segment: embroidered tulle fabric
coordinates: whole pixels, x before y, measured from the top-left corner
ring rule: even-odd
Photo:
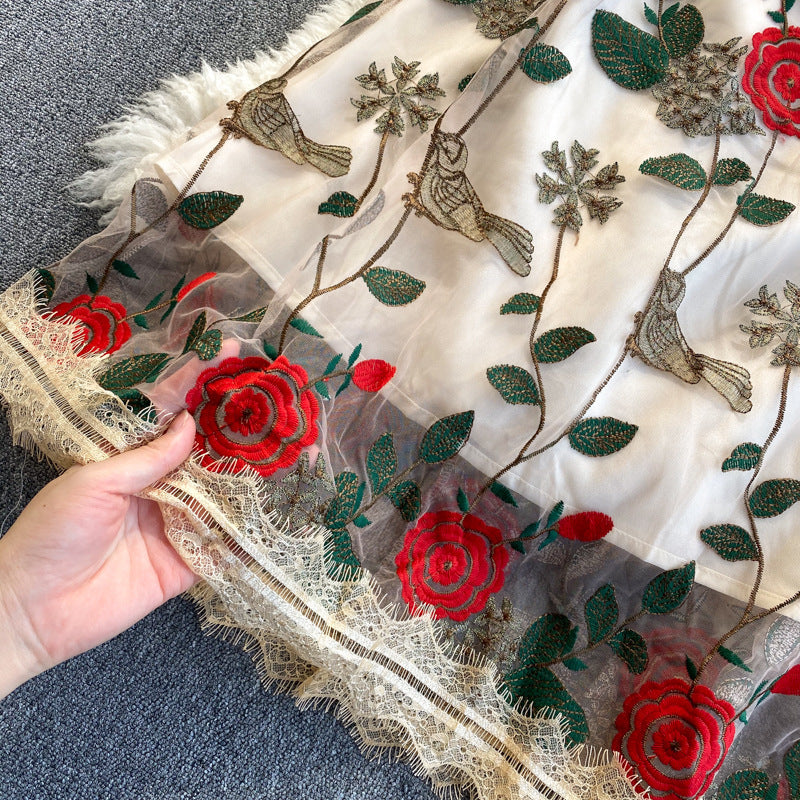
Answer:
[[[462,790],[479,798],[671,798],[800,798],[800,640],[792,520],[800,488],[793,435],[800,323],[795,206],[800,199],[800,29],[792,27],[790,2],[766,14],[758,1],[729,14],[720,1],[644,8],[630,2],[387,0],[367,5],[320,45],[212,115],[134,187],[109,227],[51,268],[34,270],[0,296],[0,387],[16,437],[62,466],[101,459],[150,439],[172,413],[188,407],[199,431],[193,459],[147,492],[162,508],[168,538],[204,581],[193,592],[206,626],[248,648],[263,678],[335,710],[369,752],[391,750],[408,759],[443,792]]]

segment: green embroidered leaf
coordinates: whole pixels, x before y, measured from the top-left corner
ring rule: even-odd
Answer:
[[[622,449],[629,444],[638,430],[638,426],[610,417],[585,418],[573,427],[568,436],[571,447],[581,453],[594,457],[600,457],[612,454]]]
[[[381,494],[397,471],[397,458],[394,446],[392,433],[385,433],[374,442],[367,455],[366,463],[367,471],[373,495]]]
[[[542,541],[539,545],[537,549],[540,551],[557,540],[558,538],[558,532],[555,530],[551,530]]]
[[[337,397],[345,391],[350,386],[352,379],[352,374],[348,373],[345,377],[335,395]]]
[[[646,642],[641,635],[631,629],[624,629],[615,635],[608,643],[617,656],[625,663],[631,673],[640,675],[645,669],[648,662],[648,655]]]
[[[339,191],[334,193],[324,202],[319,205],[318,210],[318,214],[331,214],[338,217],[351,217],[355,214],[358,198],[347,192]]]
[[[164,291],[161,291],[145,306],[144,311],[152,310],[156,306],[157,306],[164,294]]]
[[[713,184],[726,186],[731,185],[739,181],[748,181],[752,176],[751,170],[745,162],[738,158],[725,158],[719,160],[716,167],[712,181]]]
[[[731,650],[725,647],[720,645],[717,650],[721,656],[730,663],[748,672],[752,672],[751,668],[747,666],[740,656]]]
[[[413,481],[405,481],[396,485],[389,490],[387,494],[390,500],[400,513],[403,519],[408,522],[413,522],[419,515],[421,508],[421,494],[419,486]]]
[[[757,549],[749,533],[742,527],[732,524],[722,524],[709,527],[701,531],[699,538],[724,559],[732,562],[744,560],[757,560]]]
[[[769,11],[768,14],[772,20],[778,24],[783,24],[785,20],[785,16],[782,12],[778,11]],[[791,9],[794,4],[795,0],[786,0],[786,1],[783,7],[787,13]],[[791,800],[795,800],[794,795]]]
[[[177,208],[178,213],[187,224],[195,228],[205,230],[218,226],[230,217],[239,207],[244,200],[243,196],[231,194],[223,191],[213,191],[192,194],[181,201]]]
[[[510,490],[498,481],[495,481],[491,484],[490,489],[494,495],[495,495],[504,502],[518,508],[518,505]]]
[[[352,367],[360,356],[362,349],[362,343],[358,343],[351,354],[348,359],[348,368]]]
[[[556,328],[542,334],[535,342],[533,346],[536,359],[541,363],[555,363],[564,360],[586,344],[596,341],[594,334],[581,327],[572,326]]]
[[[540,521],[537,520],[536,522],[530,524],[524,528],[520,535],[520,539],[527,539],[532,537],[536,535],[539,529],[540,525]]]
[[[274,360],[279,356],[278,351],[276,347],[270,343],[265,340],[262,343],[263,349],[265,353],[269,359]]]
[[[742,217],[753,224],[760,226],[767,226],[779,223],[794,211],[795,207],[792,203],[752,193],[744,198],[739,213]]]
[[[192,326],[189,333],[182,353],[186,353],[194,348],[195,343],[197,342],[205,330],[206,324],[206,315],[205,311],[199,314]]]
[[[695,562],[691,561],[682,567],[663,572],[654,578],[646,587],[642,601],[642,607],[644,611],[655,614],[668,613],[679,607],[685,600],[693,586],[695,571]]]
[[[509,542],[512,549],[524,555],[526,551],[524,545],[521,541],[513,540]]]
[[[359,528],[363,528],[368,526],[372,523],[367,517],[362,514],[357,517],[352,521],[354,525]]]
[[[750,442],[746,442],[736,446],[729,457],[722,463],[722,471],[725,472],[732,470],[748,471],[756,466],[761,455],[762,449],[758,444]]]
[[[688,676],[693,681],[696,679],[698,672],[697,668],[692,659],[687,655],[685,659],[685,664]]]
[[[574,657],[572,658],[567,658],[562,662],[564,666],[572,671],[582,671],[588,669],[588,665],[579,658]]]
[[[538,388],[534,377],[522,367],[507,364],[489,367],[486,372],[487,378],[490,383],[507,403],[512,404],[538,405],[540,401]]]
[[[459,509],[462,513],[468,513],[469,509],[469,501],[466,494],[460,486],[457,493],[457,505]]]
[[[749,501],[750,508],[754,516],[760,518],[767,518],[776,516],[784,512],[800,499],[800,481],[792,479],[772,479],[759,484],[753,492]]]
[[[164,313],[160,319],[160,323],[163,323],[172,312],[177,304],[174,300],[169,305]]]
[[[548,613],[535,620],[522,636],[519,645],[519,659],[523,665],[528,666],[556,661],[560,659],[571,651],[574,646],[578,632],[577,626],[573,626],[569,619],[562,614]]]
[[[723,783],[718,791],[716,800],[764,800],[764,794],[767,790],[769,785],[768,776],[763,772],[756,770],[741,770],[730,775]]]
[[[665,13],[662,17],[662,37],[671,58],[681,58],[689,53],[702,42],[705,31],[703,17],[695,6],[686,4],[669,16]]]
[[[329,375],[334,372],[342,358],[342,354],[337,354],[331,358],[327,365],[323,374],[325,376]]]
[[[466,87],[474,76],[475,73],[471,73],[465,76],[458,82],[457,88],[459,92],[463,92]]]
[[[368,4],[356,12],[342,24],[342,27],[364,17],[380,5],[383,0],[377,0],[377,2],[373,2]]]
[[[645,3],[644,6],[644,13],[645,17],[652,25],[657,26],[658,24],[658,16],[655,11],[651,8]]]
[[[504,676],[504,683],[511,700],[522,703],[528,713],[536,714],[542,711],[556,711],[566,719],[569,729],[567,738],[569,743],[574,745],[584,741],[588,736],[588,726],[584,712],[567,691],[561,682],[549,668],[531,666],[519,669]]]
[[[785,774],[790,790],[791,800],[800,800],[800,741],[798,741],[788,750],[784,758],[784,768]]]
[[[411,303],[420,296],[426,286],[425,282],[417,279],[405,272],[397,270],[393,270],[382,267],[374,267],[367,270],[362,276],[370,292],[383,304],[389,306],[401,306]]]
[[[264,316],[267,310],[267,306],[256,309],[243,315],[237,317],[231,318],[231,321],[251,323],[260,323]]]
[[[99,292],[99,287],[98,283],[94,277],[87,272],[86,275],[87,285],[91,294],[95,295]]]
[[[677,153],[668,156],[651,158],[645,160],[639,167],[640,172],[660,178],[684,190],[702,190],[707,182],[707,175],[703,167],[693,158],[683,153]]]
[[[325,514],[325,525],[330,529],[344,528],[348,520],[354,516],[360,502],[359,493],[359,480],[356,474],[348,471],[344,471],[335,476],[336,494],[328,504]]]
[[[585,614],[588,636],[588,643],[592,645],[601,640],[611,632],[617,623],[619,615],[619,610],[614,587],[610,584],[605,584],[598,589],[585,605]]]
[[[133,316],[133,320],[136,325],[144,329],[149,329],[149,325],[147,319],[143,314]]]
[[[112,263],[112,267],[118,272],[124,276],[138,280],[139,277],[130,265],[124,261],[115,259]]]
[[[127,388],[146,381],[156,376],[170,359],[168,353],[152,353],[132,356],[114,364],[98,378],[99,385],[108,390],[114,391]]]
[[[424,434],[420,447],[419,457],[426,463],[437,463],[445,460],[456,454],[469,438],[474,420],[474,411],[470,410],[445,417],[434,423]]]
[[[296,316],[291,322],[290,325],[301,332],[308,335],[319,338],[323,338],[321,334],[309,323],[305,320]]]
[[[149,422],[156,422],[158,414],[155,408],[144,394],[137,389],[121,389],[114,392],[125,404],[129,408],[135,413]]]
[[[196,352],[200,360],[208,361],[216,357],[220,352],[222,345],[222,331],[215,329],[211,329],[200,336],[191,349]]]
[[[315,383],[315,388],[318,393],[322,398],[326,400],[330,400],[330,395],[327,387],[325,381],[319,381]]]
[[[656,37],[627,22],[618,15],[607,11],[599,10],[595,13],[592,23],[592,44],[597,59],[603,69],[612,80],[625,88],[636,90],[648,88],[662,80],[665,76],[670,55]]]
[[[360,563],[352,548],[352,541],[349,533],[345,527],[330,529],[325,541],[325,554],[326,570],[331,577],[344,581],[356,579]]]
[[[172,312],[177,304],[177,296],[186,281],[186,275],[183,275],[173,288],[171,294],[171,302],[162,316],[160,322],[163,323]],[[155,300],[153,302],[155,306]]]
[[[564,510],[564,501],[560,501],[555,504],[548,515],[545,526],[546,529],[554,526],[560,519]]]
[[[779,788],[779,784],[774,782],[767,790],[763,795],[763,800],[778,800]]]
[[[539,309],[541,298],[533,294],[523,292],[514,295],[502,305],[500,311],[501,315],[512,314],[530,314],[534,313]]]
[[[569,60],[561,51],[552,46],[544,44],[535,44],[527,53],[520,64],[520,68],[528,77],[537,82],[546,83],[554,82],[568,75],[572,70]]]

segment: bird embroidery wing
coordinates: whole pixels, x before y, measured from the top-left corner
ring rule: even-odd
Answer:
[[[442,211],[446,217],[452,218],[454,227],[469,238],[478,241],[482,240],[484,236],[478,224],[479,211],[483,211],[479,198],[463,171],[447,174],[440,172],[432,187],[432,197],[435,203]]]
[[[271,93],[260,95],[252,105],[251,116],[253,122],[267,139],[272,142],[266,145],[279,151],[296,163],[300,164],[305,163],[305,159],[298,145],[298,141],[302,141],[303,135],[296,117],[287,100],[281,93],[275,94]]]

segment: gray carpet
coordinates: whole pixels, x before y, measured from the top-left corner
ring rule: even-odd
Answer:
[[[189,602],[178,598],[109,643],[27,683],[0,704],[0,798],[7,800],[133,799],[330,800],[345,798],[432,800],[434,794],[404,766],[366,761],[340,723],[319,711],[297,711],[291,699],[261,689],[249,658],[233,647],[202,635]],[[215,66],[283,41],[284,31],[298,26],[320,0],[244,0],[214,4],[196,0],[39,0],[38,4],[0,0],[0,105],[4,112],[0,135],[0,282],[4,287],[31,267],[48,265],[96,230],[96,213],[72,206],[62,186],[91,165],[82,148],[102,124],[168,73],[193,71],[202,56]],[[4,421],[0,427],[0,530],[6,529],[20,509],[54,473],[12,445]]]

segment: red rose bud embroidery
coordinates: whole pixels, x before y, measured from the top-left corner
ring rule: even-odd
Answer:
[[[377,392],[390,381],[396,372],[396,368],[387,362],[379,359],[372,359],[363,361],[357,364],[353,370],[352,377],[353,383],[360,389],[367,392]]]
[[[594,511],[587,511],[565,517],[558,522],[558,534],[562,537],[567,539],[585,542],[596,541],[606,536],[613,528],[614,524],[612,518],[603,513]]]
[[[176,301],[179,302],[190,292],[195,288],[205,282],[217,276],[217,272],[207,272],[194,279],[183,287],[178,293],[176,297]]]
[[[93,298],[87,294],[76,297],[71,301],[60,303],[53,310],[53,315],[57,318],[63,318],[65,322],[71,319],[82,323],[79,355],[86,355],[92,353],[113,353],[131,338],[131,329],[125,320],[126,310],[122,304],[112,301],[108,296],[98,295]]]
[[[796,665],[778,679],[770,691],[775,694],[800,696],[800,665]]]

